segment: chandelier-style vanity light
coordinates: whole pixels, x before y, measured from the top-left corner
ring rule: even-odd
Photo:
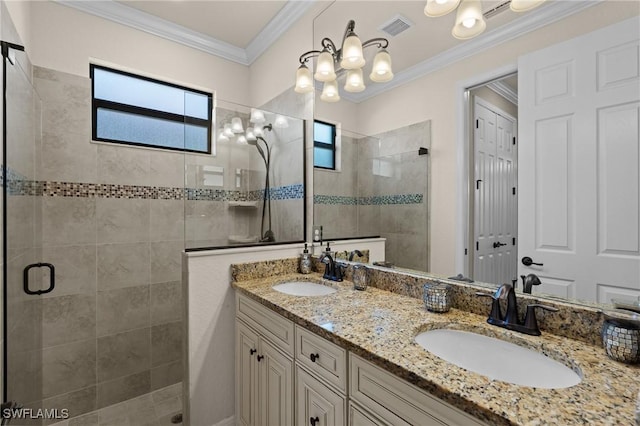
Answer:
[[[328,38],[323,38],[321,42],[323,50],[312,50],[301,55],[299,60],[300,64],[296,74],[296,82],[295,91],[299,93],[308,93],[314,90],[313,79],[324,83],[321,100],[328,102],[336,102],[340,100],[337,77],[346,72],[346,78],[344,90],[354,93],[363,91],[365,87],[362,69],[366,63],[363,53],[364,48],[374,46],[380,49],[374,58],[372,70],[369,77],[373,82],[389,82],[393,77],[391,58],[386,49],[390,43],[384,38],[375,38],[362,42],[355,33],[355,21],[349,20],[343,38],[341,48],[337,48],[334,42]],[[306,64],[312,57],[317,57],[316,71],[313,77]]]
[[[451,12],[457,8],[457,12],[455,24],[452,30],[452,34],[455,38],[464,40],[472,38],[482,33],[486,28],[486,22],[483,17],[481,0],[428,0],[424,10],[425,15],[432,17],[438,17],[443,16]],[[511,0],[498,5],[495,10],[509,3],[510,9],[515,12],[523,12],[528,11],[542,4],[546,0]]]

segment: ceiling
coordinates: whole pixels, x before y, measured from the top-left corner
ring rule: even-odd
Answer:
[[[381,0],[311,0],[299,1],[243,0],[97,0],[93,1],[71,0],[53,0],[58,2],[186,45],[248,66],[303,16],[311,10],[322,10],[313,21],[314,48],[319,49],[322,37],[328,37],[340,45],[348,19],[356,20],[356,32],[363,41],[376,37],[389,38],[389,51],[392,56],[395,79],[388,83],[368,85],[366,91],[356,94],[349,94],[349,100],[359,102],[466,57],[544,26],[598,3],[599,0],[577,1],[548,0],[536,9],[523,13],[512,12],[509,8],[487,19],[487,29],[482,35],[466,41],[457,40],[451,34],[456,12],[437,18],[426,17],[423,12],[426,0],[397,1]],[[399,15],[411,22],[410,28],[394,37],[385,34],[378,29]],[[483,13],[492,9],[506,0],[483,0]],[[376,49],[365,49],[367,61],[371,61]]]
[[[134,0],[136,1],[117,1],[122,4],[209,36],[241,48],[246,49],[249,44],[272,19],[280,12],[287,1],[223,1],[215,0],[147,1]]]

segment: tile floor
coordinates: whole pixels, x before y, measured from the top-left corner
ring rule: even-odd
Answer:
[[[76,417],[53,424],[52,426],[172,426],[171,418],[182,411],[182,383],[178,383],[168,387],[160,389],[133,399]]]

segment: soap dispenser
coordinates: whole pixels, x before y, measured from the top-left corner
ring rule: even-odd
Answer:
[[[300,266],[300,272],[303,274],[308,274],[312,272],[312,258],[307,246],[306,242],[304,248],[303,252],[300,257],[299,268]]]

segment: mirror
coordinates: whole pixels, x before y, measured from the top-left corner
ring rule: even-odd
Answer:
[[[528,14],[541,16],[563,7],[575,7],[571,14],[565,11],[562,19],[550,23],[537,21],[536,30],[515,36],[505,36],[503,42],[495,46],[472,40],[463,43],[451,37],[451,28],[455,14],[439,18],[426,18],[421,10],[424,5],[417,2],[369,2],[365,11],[350,2],[335,2],[314,20],[314,48],[318,47],[322,38],[340,39],[347,18],[356,21],[356,32],[363,40],[383,36],[389,39],[389,52],[392,56],[396,80],[406,78],[406,83],[386,89],[364,78],[367,89],[359,94],[346,94],[338,77],[341,102],[331,104],[320,100],[318,85],[314,106],[314,118],[327,122],[338,123],[358,136],[356,146],[368,138],[375,139],[380,147],[385,146],[380,135],[395,131],[400,134],[414,125],[429,123],[429,135],[414,150],[423,145],[430,150],[425,162],[426,191],[424,210],[427,226],[421,248],[428,254],[425,266],[410,265],[409,269],[449,276],[475,273],[472,260],[458,261],[458,248],[471,243],[473,226],[469,226],[473,202],[463,214],[457,208],[468,195],[459,191],[458,180],[464,174],[470,176],[471,164],[463,160],[456,142],[464,131],[461,111],[466,104],[462,97],[463,90],[489,80],[493,86],[509,86],[508,81],[492,81],[497,71],[503,76],[516,71],[518,57],[638,15],[637,7],[625,2],[604,2],[596,4],[585,2],[548,2]],[[331,226],[343,213],[355,209],[341,205],[319,205],[317,197],[314,201],[314,224],[323,226],[325,237],[362,237],[364,228],[356,224],[351,235],[337,227],[332,231]],[[487,19],[487,32],[516,25],[522,17],[508,11]],[[378,28],[398,15],[408,18],[411,24],[408,30],[394,37],[381,33]],[[314,173],[314,195],[326,195],[331,180],[338,181],[336,177],[326,178],[327,172],[316,169]],[[391,242],[386,257],[406,258],[417,250],[414,246],[395,245]],[[358,174],[349,178],[356,180],[356,194],[366,190],[365,179]],[[378,223],[376,235],[380,235],[394,224]],[[394,184],[401,188],[413,182],[404,178]],[[397,213],[390,219],[412,224]],[[380,178],[375,184],[378,190],[384,187]],[[369,63],[373,53],[365,51],[365,57]],[[391,144],[407,139],[406,135],[397,140],[390,139]],[[425,37],[425,25],[434,32]],[[494,94],[500,89],[495,87],[488,90]],[[485,10],[495,2],[485,2]],[[474,87],[476,93],[487,88]],[[521,259],[515,250],[516,264]],[[457,53],[462,55],[452,60]]]
[[[185,213],[185,232],[187,249],[217,248],[304,241],[304,142],[305,120],[264,109],[258,109],[218,100],[214,108],[214,119],[217,132],[212,155],[185,154],[185,184],[186,188]]]

